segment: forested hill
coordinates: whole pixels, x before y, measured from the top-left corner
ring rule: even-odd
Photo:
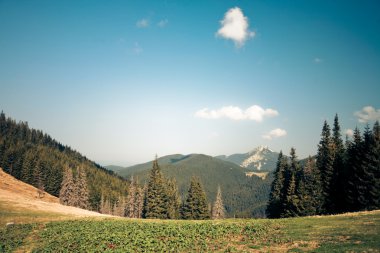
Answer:
[[[18,122],[8,117],[1,111],[0,118],[0,166],[7,173],[22,181],[42,189],[55,196],[59,196],[64,168],[70,168],[75,174],[78,168],[83,168],[87,176],[87,183],[89,191],[89,202],[91,210],[98,210],[102,194],[114,201],[121,196],[126,195],[128,184],[125,180],[118,176],[113,172],[102,167],[69,147],[62,144],[55,140],[47,134],[39,130],[31,129],[26,122]]]
[[[158,161],[163,174],[168,178],[175,178],[178,185],[178,189],[183,200],[186,198],[190,182],[192,176],[197,176],[202,183],[207,196],[207,200],[211,203],[215,201],[218,185],[221,187],[223,200],[228,216],[247,217],[261,217],[265,216],[265,210],[270,190],[270,186],[272,181],[272,174],[265,178],[264,180],[256,176],[248,177],[246,174],[247,170],[231,162],[221,160],[217,158],[201,154],[196,154],[184,155],[176,154],[159,158]],[[128,167],[123,170],[116,166],[118,173],[126,178],[134,177],[139,179],[142,185],[147,179],[152,166],[153,160],[146,163]]]

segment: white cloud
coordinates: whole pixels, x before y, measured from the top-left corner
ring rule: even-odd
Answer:
[[[362,123],[366,123],[369,121],[373,121],[380,120],[380,109],[375,109],[374,107],[370,106],[366,106],[361,109],[361,111],[358,111],[353,114],[358,118],[358,121]]]
[[[270,131],[270,132],[262,136],[265,139],[272,140],[270,139],[286,136],[287,134],[287,132],[283,129],[277,128]]]
[[[346,128],[345,133],[348,137],[353,137],[354,133],[355,132],[351,129],[347,129]]]
[[[136,26],[139,28],[147,28],[149,25],[149,20],[145,19],[142,19],[136,22]]]
[[[160,28],[164,28],[168,23],[169,21],[166,19],[162,20],[160,20],[157,24]]]
[[[246,41],[248,39],[255,36],[255,32],[249,31],[249,27],[248,18],[244,15],[242,11],[239,7],[235,7],[228,10],[225,14],[224,19],[220,21],[222,27],[217,31],[217,35],[226,39],[230,39],[234,41],[236,47],[242,47]]]
[[[278,111],[269,108],[265,109],[257,105],[253,105],[245,110],[235,106],[226,106],[216,110],[211,110],[207,108],[203,108],[195,113],[195,117],[207,119],[216,119],[225,118],[233,120],[253,120],[258,122],[262,122],[264,118],[277,116],[279,115]]]
[[[317,57],[315,58],[314,58],[313,62],[314,60],[314,63],[318,64],[323,62],[323,59]]]
[[[133,49],[134,54],[138,54],[137,55],[142,53],[143,51],[143,49],[138,42],[135,42]]]

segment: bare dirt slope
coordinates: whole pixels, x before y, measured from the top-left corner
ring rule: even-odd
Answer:
[[[52,213],[59,215],[64,215],[80,217],[101,216],[106,216],[99,213],[73,207],[61,205],[58,198],[49,194],[45,192],[39,193],[38,189],[32,186],[14,178],[14,177],[6,173],[0,168],[0,198],[1,206],[5,206],[5,208],[12,207],[13,210],[26,211],[24,212],[32,211]]]

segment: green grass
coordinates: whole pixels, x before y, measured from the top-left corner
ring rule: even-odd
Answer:
[[[206,221],[176,221],[116,219],[109,218],[56,221],[43,223],[20,225],[13,227],[7,232],[5,228],[0,229],[1,249],[5,252],[10,252],[16,248],[23,250],[29,249],[33,252],[253,252],[366,252],[380,252],[380,211],[345,215],[283,219],[279,220],[240,220]]]

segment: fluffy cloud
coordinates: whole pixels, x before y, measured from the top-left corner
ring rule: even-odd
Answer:
[[[354,133],[355,132],[351,129],[347,129],[346,128],[345,133],[348,137],[353,137]]]
[[[161,28],[163,28],[168,24],[168,20],[166,19],[162,20],[161,20],[156,24]]]
[[[361,109],[361,111],[358,111],[353,114],[358,118],[358,121],[362,123],[366,123],[369,121],[373,121],[380,120],[380,109],[375,109],[374,107],[370,106],[366,106]]]
[[[236,47],[240,47],[244,45],[245,41],[250,38],[255,36],[255,32],[249,31],[249,27],[248,18],[244,15],[242,11],[239,7],[235,7],[228,10],[225,14],[224,19],[220,21],[222,27],[218,30],[217,35],[226,39],[230,39],[234,41]]]
[[[323,59],[317,57],[315,58],[314,59],[314,63],[318,64],[323,62]]]
[[[149,21],[146,19],[142,19],[136,22],[136,26],[139,28],[145,28],[149,26]]]
[[[233,120],[253,120],[258,122],[262,122],[264,118],[273,117],[279,115],[278,111],[269,108],[265,109],[257,105],[253,105],[245,110],[235,106],[226,106],[216,110],[211,110],[207,108],[203,108],[195,113],[195,117],[207,119],[216,119],[225,118]]]
[[[287,134],[287,132],[283,129],[277,128],[270,131],[270,132],[262,136],[265,139],[272,140],[270,139],[286,136]]]

